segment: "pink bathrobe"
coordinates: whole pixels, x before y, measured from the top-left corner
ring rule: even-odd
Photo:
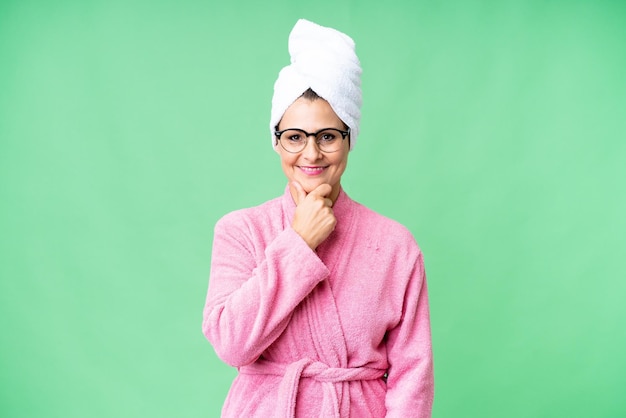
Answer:
[[[222,417],[431,417],[434,385],[428,298],[422,254],[410,232],[399,224],[374,212],[352,200],[342,190],[333,208],[337,221],[336,230],[313,252],[291,226],[295,205],[287,187],[283,196],[256,207],[232,212],[216,223],[209,287],[204,313],[203,332],[221,359],[239,370],[225,402]]]

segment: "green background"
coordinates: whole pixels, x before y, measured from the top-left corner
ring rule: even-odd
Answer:
[[[430,291],[436,376],[435,417],[626,417],[626,215],[626,3],[622,1],[357,1],[277,2],[147,1],[0,1],[0,417],[216,417],[235,372],[219,361],[201,332],[201,315],[208,281],[213,224],[231,210],[258,204],[283,193],[285,180],[270,142],[268,127],[272,87],[280,68],[288,63],[287,35],[299,16],[342,30],[354,37],[364,70],[362,131],[342,183],[352,198],[408,226],[424,250]]]

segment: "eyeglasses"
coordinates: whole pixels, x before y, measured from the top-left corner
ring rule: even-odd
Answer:
[[[344,139],[349,135],[350,129],[344,131],[333,128],[326,128],[314,133],[309,133],[301,129],[290,128],[280,131],[275,131],[274,134],[284,150],[291,153],[298,153],[304,150],[307,144],[309,136],[314,136],[319,149],[323,152],[330,153],[340,150]]]

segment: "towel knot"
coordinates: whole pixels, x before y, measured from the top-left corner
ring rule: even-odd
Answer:
[[[300,379],[309,378],[321,383],[323,390],[322,416],[340,418],[341,416],[338,390],[340,386],[337,383],[359,380],[371,380],[383,377],[385,370],[366,367],[343,368],[331,367],[321,362],[305,358],[289,364],[276,363],[265,359],[260,359],[249,365],[239,368],[240,373],[252,375],[274,375],[283,377],[279,386],[278,399],[285,404],[277,406],[285,417],[295,417],[297,395]]]

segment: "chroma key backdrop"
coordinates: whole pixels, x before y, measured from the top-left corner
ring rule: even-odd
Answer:
[[[298,17],[336,28],[354,37],[363,68],[363,114],[361,132],[342,183],[350,197],[409,227],[424,252],[430,294],[436,381],[435,418],[626,417],[626,57],[626,2],[607,0],[334,1],[66,0],[2,0],[0,10],[0,416],[8,418],[65,418],[216,417],[236,371],[221,363],[201,332],[202,310],[208,282],[214,222],[229,211],[258,204],[282,194],[286,182],[268,132],[272,87],[279,70],[288,63],[287,36]]]

